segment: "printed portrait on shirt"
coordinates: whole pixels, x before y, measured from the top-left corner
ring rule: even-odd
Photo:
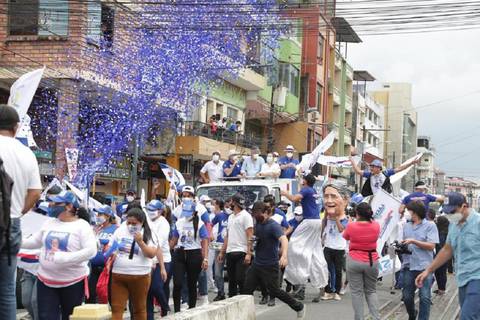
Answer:
[[[187,245],[193,243],[194,232],[193,227],[184,227],[180,234],[180,242]]]
[[[119,245],[118,249],[120,254],[130,254],[130,252],[132,247],[133,239],[131,238],[122,238],[119,244]],[[135,245],[134,250],[134,254],[138,254],[139,252],[139,246],[137,245]]]
[[[66,232],[64,232],[50,231],[47,235],[45,239],[45,246],[46,250],[45,252],[46,256],[47,256],[59,251],[66,252],[67,250],[70,233]]]

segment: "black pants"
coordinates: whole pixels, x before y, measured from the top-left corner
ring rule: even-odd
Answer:
[[[329,278],[328,284],[325,289],[325,292],[330,293],[334,292],[338,294],[342,287],[342,276],[343,262],[345,254],[345,250],[338,250],[332,249],[325,247],[324,252],[325,259],[328,265],[329,274],[330,280]]]
[[[448,262],[447,262],[436,270],[434,274],[435,274],[435,279],[437,282],[438,289],[444,291],[446,290],[447,278],[447,274]]]
[[[244,265],[245,253],[243,252],[231,252],[226,254],[226,261],[228,277],[229,297],[236,296],[239,292],[243,292],[246,270],[248,266]]]
[[[42,320],[68,320],[73,311],[74,307],[79,306],[84,302],[84,282],[83,280],[67,287],[55,288],[46,286],[43,282],[37,280],[37,293],[39,317]]]
[[[174,312],[179,312],[181,304],[181,291],[184,281],[184,277],[186,273],[187,284],[189,295],[189,308],[193,308],[196,306],[197,294],[197,283],[203,260],[202,254],[200,249],[192,250],[187,250],[179,249],[174,251],[173,262],[174,260],[173,269],[173,278],[174,286],[173,290],[174,308]]]
[[[88,279],[89,291],[89,297],[86,301],[86,303],[91,304],[96,304],[97,302],[97,297],[96,288],[99,277],[102,272],[104,268],[104,266],[91,266],[91,271]]]
[[[260,266],[253,264],[249,269],[246,276],[244,290],[241,292],[244,294],[253,294],[257,286],[263,284],[267,289],[270,295],[276,298],[289,305],[293,310],[297,311],[301,311],[303,308],[303,304],[299,301],[295,299],[288,294],[284,291],[279,288],[279,266]]]

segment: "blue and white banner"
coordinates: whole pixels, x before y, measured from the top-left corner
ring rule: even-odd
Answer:
[[[297,167],[297,169],[301,169],[304,173],[309,173],[311,169],[317,162],[320,156],[321,156],[333,145],[335,138],[336,134],[336,130],[332,130],[319,144],[311,153],[303,156],[301,162]]]
[[[176,169],[172,167],[165,164],[160,164],[161,169],[165,176],[168,182],[175,185],[176,188],[182,187],[186,184],[185,180],[182,174]]]
[[[332,156],[320,155],[317,160],[317,163],[327,166],[341,168],[351,168],[352,166],[351,162],[349,158],[350,157],[340,157]],[[360,156],[356,156],[352,159],[358,164],[360,161]]]
[[[377,242],[377,251],[380,255],[384,245],[388,240],[390,236],[397,226],[400,219],[399,208],[401,204],[400,200],[394,197],[382,189],[380,189],[374,196],[371,202],[371,206],[374,214],[373,218],[380,224],[381,229],[378,241]]]

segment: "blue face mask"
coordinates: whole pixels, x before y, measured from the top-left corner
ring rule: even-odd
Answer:
[[[193,213],[195,210],[195,206],[193,198],[183,198],[182,201],[182,214],[181,216],[189,218],[193,215]]]
[[[58,217],[62,212],[66,211],[66,206],[52,206],[54,207],[49,207],[49,209],[48,213],[47,213],[49,217],[58,218]]]

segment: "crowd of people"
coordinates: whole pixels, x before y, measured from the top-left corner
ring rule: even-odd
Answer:
[[[325,182],[319,195],[314,187],[317,180],[312,174],[302,175],[300,191],[294,195],[282,190],[282,196],[292,203],[278,202],[271,194],[257,200],[250,207],[242,194],[237,193],[227,199],[212,199],[205,195],[198,197],[193,186],[183,186],[179,193],[180,201],[175,207],[155,199],[142,206],[135,190],[127,190],[124,201],[113,207],[105,203],[90,212],[82,206],[76,194],[57,186],[42,191],[37,163],[33,153],[14,138],[19,121],[18,115],[13,108],[1,105],[0,110],[0,176],[2,200],[0,230],[0,287],[0,319],[16,319],[15,274],[18,266],[23,269],[22,301],[33,320],[68,319],[75,307],[85,303],[110,303],[113,319],[122,319],[127,306],[133,320],[152,319],[158,307],[161,316],[209,303],[208,291],[216,292],[215,301],[260,290],[262,297],[261,303],[273,306],[276,298],[286,303],[301,320],[306,316],[306,284],[317,290],[312,302],[341,300],[347,284],[352,296],[354,319],[364,319],[364,298],[373,319],[380,319],[376,287],[379,274],[377,242],[381,231],[370,206],[362,197],[354,197],[345,185],[337,182]],[[458,287],[462,319],[479,319],[480,249],[480,214],[471,208],[463,195],[454,192],[444,198],[428,195],[423,183],[417,183],[415,192],[404,200],[401,212],[401,252],[402,268],[398,273],[396,287],[403,289],[403,300],[409,319],[429,319],[433,273],[438,287],[436,294],[445,294],[447,265],[452,258]],[[256,148],[240,165],[237,153],[231,152],[228,160],[222,163],[218,151],[202,170],[206,181],[216,182],[225,177],[255,176],[295,178],[297,161],[293,157],[294,147],[287,146],[284,157],[269,153],[265,162]],[[388,189],[388,174],[405,168],[382,171],[381,163],[373,163],[370,171],[356,170],[369,180],[366,191],[374,193],[382,188]],[[32,211],[45,216],[45,222],[31,235],[20,235],[20,217]],[[441,215],[428,209],[428,204],[433,201],[444,202]],[[420,295],[419,311],[415,307],[414,298],[417,287]],[[347,211],[353,198],[355,202],[354,211]],[[287,210],[292,204],[294,213],[287,218]],[[317,206],[320,195],[323,199],[323,208]],[[224,282],[225,270],[228,276],[227,291]],[[173,311],[169,305],[169,298],[173,297]]]

